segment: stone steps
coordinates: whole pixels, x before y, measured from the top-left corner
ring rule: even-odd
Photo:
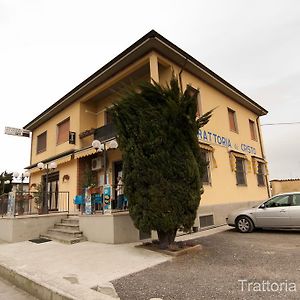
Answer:
[[[87,240],[83,235],[82,231],[80,231],[79,226],[79,220],[78,216],[68,216],[68,218],[62,219],[61,223],[56,223],[53,228],[48,229],[47,233],[41,235],[40,237],[49,239],[61,242],[63,243],[72,244]]]
[[[45,238],[56,241],[67,244],[73,244],[85,241],[87,241],[87,240],[84,236],[80,237],[69,237],[53,234],[49,234],[47,233],[39,236],[42,238]]]
[[[54,226],[54,228],[57,228],[69,230],[75,229],[73,230],[79,230],[79,225],[75,224],[68,223],[70,224],[62,223],[56,223]]]
[[[82,231],[76,230],[71,230],[56,228],[52,228],[48,229],[48,234],[53,234],[58,235],[63,237],[64,236],[77,237],[81,237],[82,235]]]

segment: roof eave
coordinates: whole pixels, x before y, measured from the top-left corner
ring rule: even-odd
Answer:
[[[152,30],[105,65],[81,83],[26,125],[23,128],[31,131],[49,119],[59,111],[71,104],[83,95],[115,74],[119,71],[127,66],[135,60],[146,54],[151,50],[155,50],[162,53],[166,57],[180,65],[187,61],[186,69],[189,68],[191,72],[198,73],[198,76],[226,94],[236,100],[256,113],[257,115],[262,116],[268,113],[268,111],[216,74],[184,51],[156,32],[156,31]],[[171,50],[172,55],[169,54]]]

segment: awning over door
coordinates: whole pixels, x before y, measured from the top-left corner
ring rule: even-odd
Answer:
[[[91,145],[90,147],[83,149],[80,150],[74,153],[74,159],[78,159],[84,157],[92,155],[96,153],[96,151]]]

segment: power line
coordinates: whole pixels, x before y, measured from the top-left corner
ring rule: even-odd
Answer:
[[[286,122],[284,123],[273,123],[261,124],[261,126],[267,126],[282,125],[295,125],[300,124],[300,122]]]

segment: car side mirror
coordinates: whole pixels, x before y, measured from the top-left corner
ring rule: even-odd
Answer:
[[[260,205],[259,208],[264,209],[266,208],[266,205],[264,203]]]

